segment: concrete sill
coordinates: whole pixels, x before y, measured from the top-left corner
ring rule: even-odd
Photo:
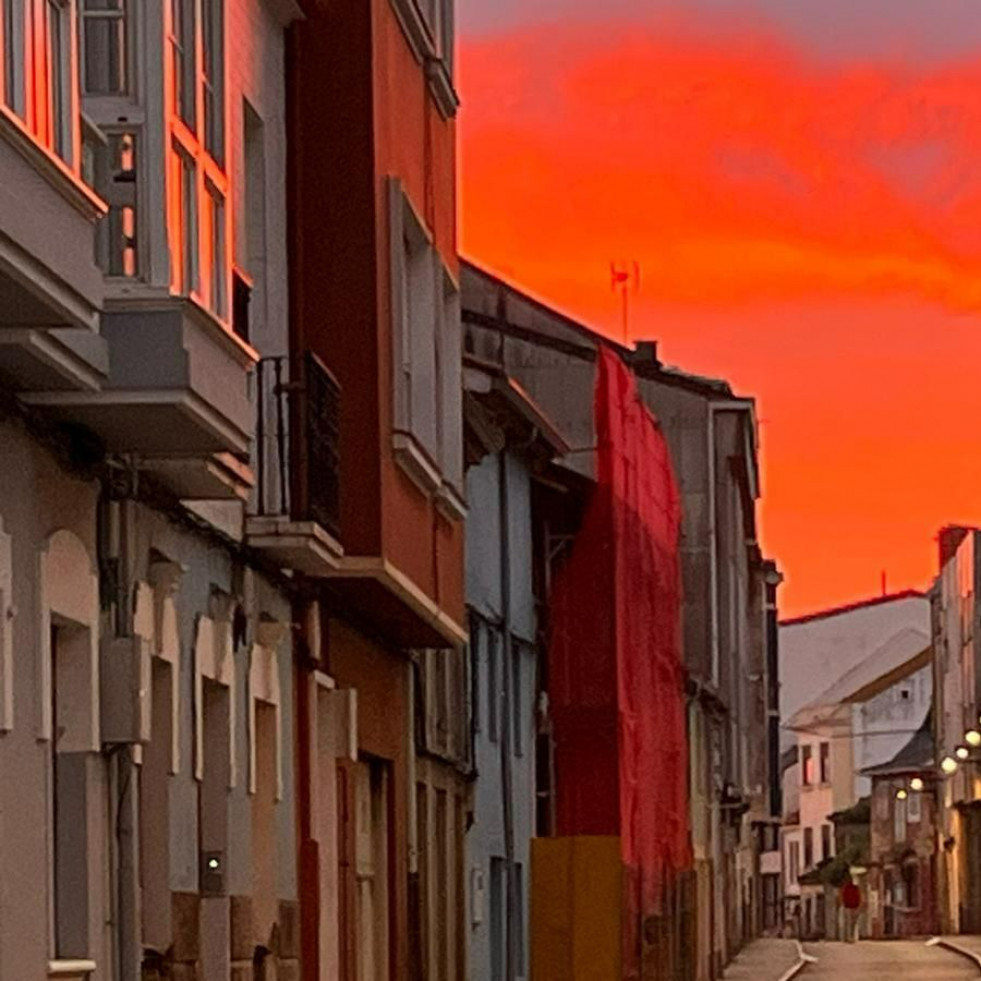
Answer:
[[[437,493],[442,485],[442,478],[439,470],[419,444],[415,437],[408,433],[396,432],[393,437],[393,446],[396,462],[424,494],[431,496]]]
[[[63,981],[86,981],[91,974],[95,972],[97,966],[95,961],[89,960],[75,959],[73,960],[57,960],[49,961],[47,974],[48,978],[57,978]]]

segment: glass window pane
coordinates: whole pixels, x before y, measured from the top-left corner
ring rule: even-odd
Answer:
[[[202,27],[204,60],[203,73],[205,128],[205,147],[217,162],[223,163],[224,141],[223,36],[223,0],[202,0]]]
[[[217,316],[224,318],[227,314],[227,291],[226,287],[227,265],[225,238],[224,202],[219,193],[213,188],[209,187],[210,231],[211,236],[210,247],[210,307]]]
[[[48,49],[50,96],[50,123],[51,145],[57,155],[70,164],[73,154],[72,138],[71,61],[71,39],[68,21],[69,9],[59,0],[48,0],[47,8]]]
[[[83,49],[84,71],[83,83],[86,94],[111,95],[126,93],[127,88],[127,65],[126,22],[123,0],[86,0],[83,12]]]
[[[177,113],[189,127],[194,128],[196,119],[195,104],[196,95],[195,88],[196,65],[195,50],[195,0],[171,0],[171,56],[173,104]]]
[[[4,74],[4,88],[6,105],[21,116],[24,112],[24,64],[25,42],[25,0],[6,0],[3,4]]]

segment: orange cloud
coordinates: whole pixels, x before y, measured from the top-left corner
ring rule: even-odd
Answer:
[[[981,310],[981,241],[969,229],[981,229],[981,184],[973,167],[981,134],[981,66],[966,63],[908,73],[895,64],[835,65],[810,62],[797,50],[770,36],[701,39],[688,28],[609,34],[552,25],[465,45],[463,56],[463,241],[467,251],[497,266],[520,267],[522,280],[593,315],[610,307],[604,270],[613,256],[636,258],[643,264],[646,301],[728,305],[832,291],[870,295],[908,291],[958,309]],[[916,154],[924,147],[935,148],[940,161],[917,175]]]
[[[935,569],[935,530],[950,520],[981,523],[981,455],[977,447],[981,400],[976,375],[981,353],[981,62],[960,61],[912,69],[887,60],[821,61],[760,28],[716,36],[678,19],[654,28],[591,29],[558,24],[467,42],[462,50],[462,239],[465,253],[602,329],[619,332],[619,306],[608,281],[611,258],[637,259],[644,279],[630,320],[635,335],[659,338],[663,358],[697,371],[729,377],[740,390],[759,396],[764,460],[763,542],[789,572],[784,609],[796,613],[877,591],[881,569],[892,587],[926,584]]]

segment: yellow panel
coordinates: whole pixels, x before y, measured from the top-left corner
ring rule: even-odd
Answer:
[[[579,837],[534,840],[532,855],[532,964],[534,981],[621,981],[621,896],[622,883],[619,839],[614,837]]]

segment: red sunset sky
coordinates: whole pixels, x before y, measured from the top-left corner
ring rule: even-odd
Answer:
[[[610,0],[601,21],[586,0],[461,0],[462,243],[465,254],[601,330],[619,331],[619,306],[609,286],[609,262],[616,256],[640,261],[643,281],[631,318],[634,337],[656,337],[664,362],[730,380],[740,393],[758,397],[764,470],[763,543],[789,574],[782,607],[790,615],[877,593],[885,569],[890,589],[926,585],[935,571],[935,533],[944,522],[981,522],[981,19],[976,3],[866,0],[857,13],[852,0],[782,2],[771,0]]]

